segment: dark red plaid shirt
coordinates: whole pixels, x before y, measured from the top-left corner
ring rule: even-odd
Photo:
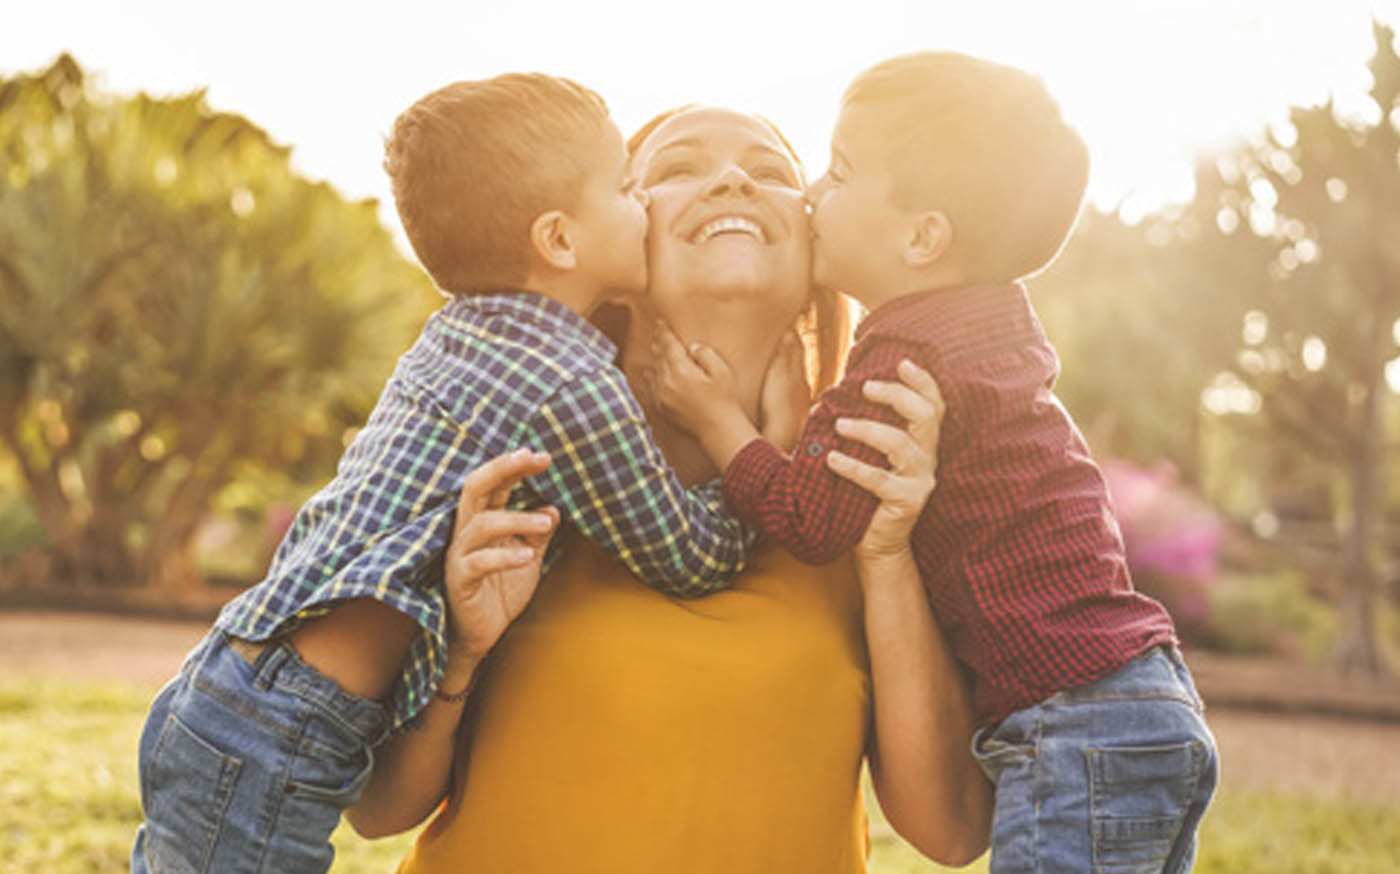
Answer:
[[[844,379],[821,396],[790,459],[760,439],[738,452],[724,475],[725,496],[735,511],[806,563],[821,564],[837,558],[859,542],[878,504],[876,497],[826,469],[823,456],[831,448],[884,467],[880,453],[834,433],[836,417],[863,417],[905,425],[891,409],[864,400],[860,387],[869,378],[898,382],[897,364],[906,357],[935,376],[947,406],[940,442],[937,486],[910,536],[915,559],[935,610],[957,656],[973,674],[974,708],[980,723],[993,722],[1060,691],[1102,677],[1153,645],[1176,642],[1172,622],[1159,603],[1134,591],[1104,480],[1075,424],[1051,390],[1060,366],[1021,284],[948,288],[901,297],[876,309],[859,326]]]

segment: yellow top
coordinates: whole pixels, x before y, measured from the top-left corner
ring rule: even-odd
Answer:
[[[590,544],[576,541],[560,568],[544,580],[531,605],[503,639],[476,694],[455,769],[453,793],[402,863],[399,874],[655,874],[659,872],[724,872],[728,874],[848,874],[865,871],[866,826],[858,779],[867,731],[869,685],[857,583],[848,560],[812,569],[774,548],[758,548],[732,589],[695,600],[674,600],[646,587]]]

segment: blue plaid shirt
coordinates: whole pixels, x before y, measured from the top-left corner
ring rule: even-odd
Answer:
[[[252,640],[268,639],[348,598],[373,597],[403,612],[421,624],[393,698],[394,727],[404,724],[424,706],[441,679],[446,655],[446,616],[442,591],[443,555],[452,535],[456,505],[465,476],[485,461],[521,446],[552,453],[552,465],[513,493],[511,507],[557,506],[563,517],[656,588],[677,596],[703,595],[724,587],[743,566],[752,533],[725,511],[719,480],[688,491],[668,466],[621,371],[612,363],[617,348],[585,318],[550,298],[526,291],[454,299],[431,317],[415,344],[400,360],[369,419],[340,460],[337,476],[301,508],[275,555],[267,577],[226,605],[215,625],[230,634]],[[551,543],[546,565],[558,554]]]

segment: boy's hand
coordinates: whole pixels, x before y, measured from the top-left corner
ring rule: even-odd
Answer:
[[[863,385],[865,398],[891,406],[909,422],[904,430],[872,420],[841,419],[836,422],[837,433],[883,452],[891,465],[889,471],[870,465],[834,450],[827,453],[827,465],[836,473],[852,481],[879,497],[881,502],[855,551],[864,559],[878,559],[907,550],[909,535],[934,487],[939,433],[946,407],[933,377],[907,360],[900,363],[898,371],[903,384],[871,380]]]
[[[714,349],[696,342],[688,349],[664,322],[657,322],[651,350],[655,367],[649,374],[653,397],[670,420],[698,438],[712,460],[722,471],[741,447],[759,434],[744,412],[739,400],[736,381],[728,363]]]
[[[760,419],[762,436],[784,452],[790,452],[800,436],[811,405],[811,389],[807,381],[804,348],[795,331],[788,331],[780,342],[766,371],[760,397]]]
[[[445,591],[451,622],[451,644],[469,659],[479,659],[495,644],[509,624],[520,614],[537,589],[545,548],[560,519],[557,508],[545,507],[529,512],[505,510],[506,500],[512,488],[522,480],[546,470],[551,460],[548,453],[519,450],[491,460],[468,475],[461,491],[452,539],[445,560]]]

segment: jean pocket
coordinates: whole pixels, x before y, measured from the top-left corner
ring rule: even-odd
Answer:
[[[1098,874],[1155,874],[1163,869],[1183,825],[1207,761],[1207,750],[1201,740],[1171,745],[1088,749],[1094,872]]]
[[[167,717],[142,778],[144,790],[146,827],[145,852],[150,870],[180,874],[199,874],[207,870],[242,764],[241,760],[224,753],[197,735],[172,713]]]
[[[344,810],[359,799],[372,771],[373,758],[368,746],[334,748],[316,728],[317,719],[312,717],[289,763],[275,827],[266,852],[267,870],[284,871],[323,871],[329,869],[334,855],[330,838]]]
[[[972,743],[972,753],[982,770],[993,783],[998,783],[1003,773],[1012,768],[1032,764],[1036,757],[1036,745],[1030,738],[1012,737],[1005,732],[994,727],[980,729],[974,735]]]

